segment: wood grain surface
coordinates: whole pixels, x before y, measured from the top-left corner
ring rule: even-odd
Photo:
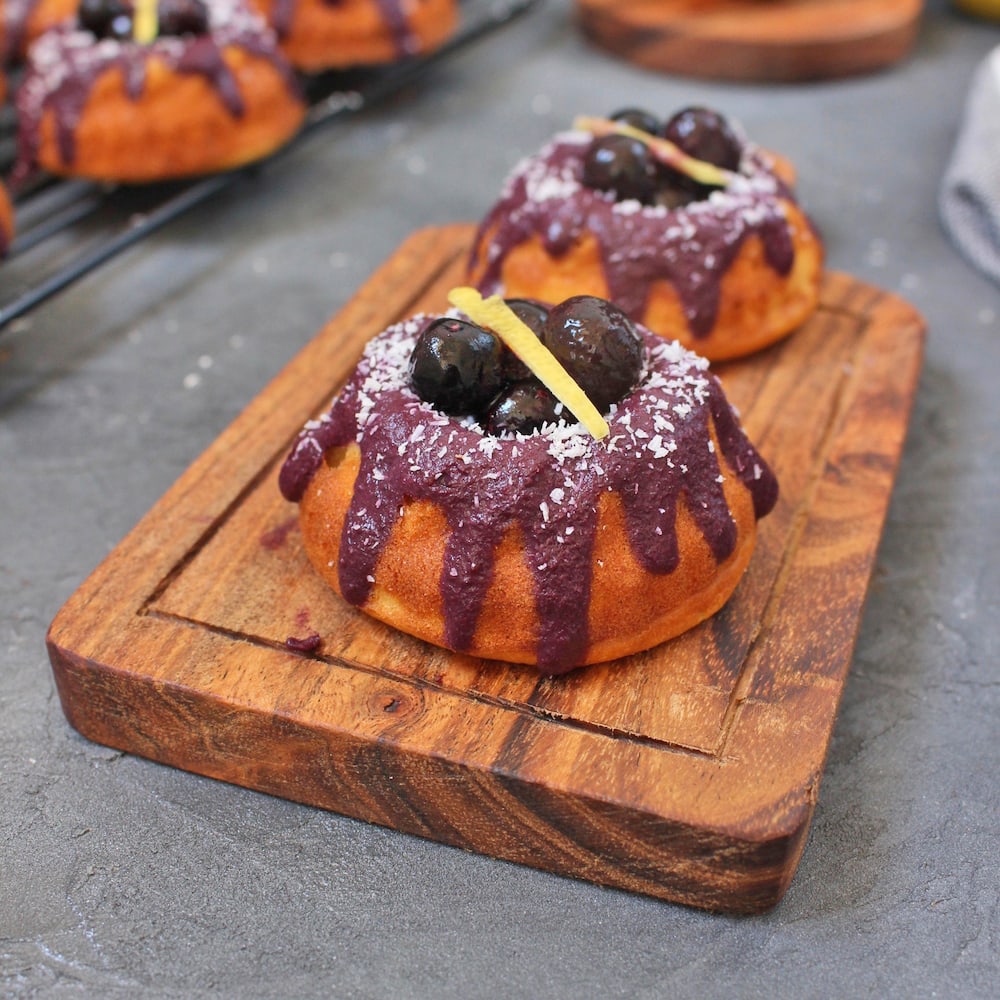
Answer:
[[[578,0],[577,10],[580,27],[595,43],[641,66],[659,71],[703,78],[783,82],[842,77],[882,69],[905,57],[915,41],[923,6],[922,0]]]
[[[794,874],[812,814],[834,718],[849,665],[921,364],[924,323],[902,300],[840,274],[827,275],[820,310],[806,326],[770,350],[718,370],[752,438],[774,467],[783,490],[776,510],[764,520],[749,571],[726,608],[702,626],[645,654],[544,680],[533,670],[451,654],[394,631],[344,604],[319,581],[304,557],[293,506],[279,497],[275,475],[301,423],[323,410],[371,335],[412,312],[445,308],[445,290],[459,282],[473,227],[461,225],[425,230],[413,235],[202,455],[70,599],[49,628],[48,651],[69,723],[94,741],[185,769],[515,862],[710,909],[756,912],[775,905]],[[285,641],[317,633],[323,642],[315,653],[295,652]]]

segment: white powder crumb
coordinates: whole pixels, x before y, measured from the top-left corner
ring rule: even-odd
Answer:
[[[642,205],[637,199],[628,199],[616,203],[612,209],[615,214],[626,216],[633,215],[642,211]]]

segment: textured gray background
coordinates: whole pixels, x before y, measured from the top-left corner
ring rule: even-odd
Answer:
[[[261,178],[166,230],[0,338],[0,990],[12,996],[660,997],[988,997],[998,982],[998,559],[1000,292],[960,260],[937,225],[935,200],[972,72],[1000,32],[932,2],[913,57],[889,72],[845,81],[790,87],[716,85],[648,74],[590,49],[572,27],[568,2],[550,3],[448,66],[407,97],[310,142]],[[772,914],[748,919],[718,917],[505,864],[166,768],[89,743],[69,728],[60,709],[43,645],[44,629],[64,600],[183,470],[408,233],[419,226],[480,216],[513,163],[579,114],[638,103],[665,113],[691,101],[712,103],[743,121],[750,134],[798,164],[803,199],[826,235],[830,265],[908,297],[928,318],[928,352],[910,433],[806,851],[788,895]]]

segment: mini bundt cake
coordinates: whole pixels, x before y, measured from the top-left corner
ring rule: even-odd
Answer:
[[[277,33],[282,48],[294,66],[305,72],[312,72],[392,62],[405,57],[428,53],[439,47],[454,32],[457,21],[457,0],[252,0],[253,5],[266,17]]]
[[[817,306],[823,253],[816,231],[796,202],[787,165],[754,145],[717,113],[704,108],[686,108],[664,125],[643,110],[627,109],[607,120],[582,120],[574,130],[559,135],[538,154],[523,161],[508,178],[501,196],[482,221],[470,258],[468,279],[485,293],[557,301],[573,293],[609,297],[633,319],[663,336],[675,339],[713,361],[743,356],[773,343],[800,325]]]
[[[536,302],[508,301],[512,310],[587,395],[602,430],[580,408],[583,425],[498,337],[499,322],[488,328],[456,312],[443,317],[421,315],[391,327],[373,339],[329,411],[303,428],[280,471],[279,486],[286,499],[297,503],[305,550],[318,573],[349,603],[407,633],[461,653],[534,665],[548,675],[642,651],[684,631],[716,612],[736,588],[754,548],[757,521],[776,503],[777,484],[772,472],[747,439],[706,360],[635,325],[613,304],[581,295],[550,308]]]
[[[131,0],[82,0],[78,21],[47,32],[32,45],[18,94],[18,178],[30,174],[36,165],[53,173],[124,182],[157,181],[233,168],[263,157],[282,145],[298,131],[305,114],[305,105],[293,70],[277,48],[274,35],[261,18],[236,0],[160,0],[153,40],[136,41]]]

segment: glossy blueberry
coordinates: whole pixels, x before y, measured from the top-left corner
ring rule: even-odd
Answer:
[[[634,199],[648,201],[657,188],[657,166],[647,146],[641,141],[620,134],[611,134],[593,140],[584,157],[582,179],[585,185],[600,190],[613,191],[620,200]]]
[[[680,111],[669,120],[664,129],[663,135],[690,156],[732,171],[738,170],[742,154],[742,143],[725,118],[713,110],[703,107],[689,107]]]
[[[548,308],[535,300],[527,299],[512,298],[504,300],[511,310],[539,337],[548,314]],[[531,371],[510,349],[505,346],[502,355],[502,368],[504,380],[510,382],[531,377]]]
[[[575,296],[552,308],[540,338],[576,381],[600,412],[606,413],[611,405],[623,399],[637,382],[642,369],[643,345],[638,332],[624,312],[608,301],[591,296]]]
[[[158,6],[159,34],[176,36],[187,35],[203,35],[209,32],[209,18],[207,5],[201,0],[160,0]]]
[[[124,0],[81,0],[78,10],[78,20],[80,27],[94,34],[98,39],[109,38],[126,39],[131,38],[133,29],[132,20],[133,9],[131,3]]]
[[[689,180],[686,185],[677,179],[678,175],[673,171],[668,172],[664,169],[662,185],[656,192],[651,200],[653,204],[671,210],[686,206],[703,195],[692,189],[694,183]],[[709,193],[706,188],[705,194]]]
[[[652,135],[660,134],[663,124],[659,118],[644,109],[636,108],[623,108],[610,115],[610,120],[623,123]]]
[[[490,408],[486,424],[488,433],[497,436],[506,433],[530,434],[544,424],[573,418],[546,387],[535,378],[527,378],[513,383],[507,387]]]
[[[472,323],[450,318],[441,318],[431,323],[420,335],[411,356],[409,369],[412,387],[419,397],[447,415],[481,415],[503,387],[501,360],[503,343],[493,334]]]

